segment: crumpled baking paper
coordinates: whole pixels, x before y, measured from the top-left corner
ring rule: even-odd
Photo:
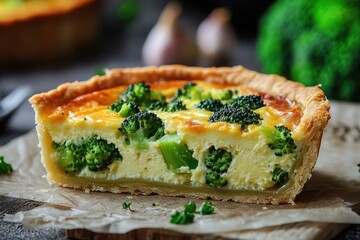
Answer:
[[[0,195],[41,201],[47,203],[33,210],[5,216],[5,221],[21,222],[28,227],[56,227],[68,229],[75,229],[82,228],[97,232],[116,233],[122,233],[141,228],[157,228],[173,230],[184,233],[213,234],[229,233],[225,236],[246,237],[252,229],[262,229],[268,232],[267,228],[278,229],[274,226],[298,226],[289,229],[305,236],[302,226],[317,223],[316,229],[322,228],[321,224],[332,223],[360,224],[360,216],[355,212],[360,212],[360,173],[357,165],[360,161],[360,105],[334,102],[331,111],[332,119],[324,132],[320,155],[311,179],[306,185],[302,193],[297,197],[295,205],[286,204],[277,206],[228,202],[212,201],[216,207],[214,215],[196,215],[194,224],[180,225],[169,224],[170,215],[177,210],[182,212],[184,204],[192,200],[199,206],[204,200],[176,197],[164,197],[156,195],[146,196],[132,196],[128,194],[119,194],[92,192],[88,193],[78,190],[64,188],[54,185],[49,185],[45,177],[45,171],[40,161],[38,142],[35,130],[21,137],[0,148],[0,155],[4,155],[6,161],[11,163],[15,171],[9,176],[0,176]],[[122,209],[122,205],[124,201],[131,202],[132,211]],[[159,205],[153,206],[156,201]]]

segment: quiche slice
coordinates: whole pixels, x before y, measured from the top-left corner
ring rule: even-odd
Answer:
[[[48,181],[66,187],[93,191],[126,192],[134,194],[158,194],[168,196],[186,196],[252,203],[277,204],[282,203],[293,203],[295,198],[311,175],[319,150],[323,130],[329,119],[329,103],[320,87],[306,87],[278,76],[261,74],[241,67],[206,68],[171,65],[171,66],[118,69],[108,70],[104,76],[95,76],[88,81],[63,84],[50,92],[34,95],[30,101],[36,113],[37,130],[40,143],[42,160],[47,172]]]

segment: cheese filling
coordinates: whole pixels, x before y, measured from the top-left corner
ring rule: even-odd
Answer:
[[[113,104],[125,90],[125,86],[99,91],[79,97],[65,105],[58,107],[51,112],[45,127],[54,143],[79,143],[83,140],[94,137],[105,140],[109,144],[113,144],[121,155],[121,159],[115,159],[112,163],[98,171],[91,171],[87,165],[73,173],[65,173],[80,178],[89,178],[101,180],[134,179],[141,179],[172,184],[183,184],[198,187],[220,188],[236,190],[268,190],[277,189],[282,186],[291,175],[300,146],[295,149],[282,155],[276,154],[272,148],[269,133],[277,126],[284,126],[294,135],[298,123],[301,117],[301,107],[280,97],[268,96],[251,89],[236,87],[236,96],[244,96],[254,94],[261,96],[266,105],[252,111],[260,115],[261,119],[260,124],[250,124],[242,128],[239,124],[220,121],[215,123],[208,120],[215,112],[202,109],[196,107],[200,100],[184,99],[183,102],[186,106],[186,110],[172,112],[152,110],[164,123],[164,135],[176,136],[178,144],[185,148],[185,153],[190,153],[191,157],[197,161],[197,166],[191,167],[183,165],[175,170],[169,169],[169,164],[165,161],[161,146],[162,138],[149,142],[147,146],[142,149],[132,147],[127,138],[119,129],[126,118],[109,109],[109,105]],[[210,187],[208,178],[212,171],[208,166],[207,159],[210,149],[225,151],[231,155],[231,162],[226,165],[226,170],[215,175],[226,182]],[[150,88],[161,92],[168,100],[173,98],[178,88],[182,87],[187,82],[183,81],[173,81],[172,83],[152,84]],[[225,86],[201,82],[197,82],[204,90],[214,89],[235,88],[232,86]],[[60,157],[55,148],[51,160],[58,163]],[[274,179],[284,177],[285,181],[280,184]],[[64,175],[64,170],[59,167],[59,173]]]

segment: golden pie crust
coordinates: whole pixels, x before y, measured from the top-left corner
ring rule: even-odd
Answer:
[[[108,70],[105,76],[94,76],[88,81],[82,82],[66,83],[51,91],[33,96],[30,101],[36,113],[37,128],[41,149],[49,147],[49,135],[45,127],[43,118],[57,107],[67,103],[77,97],[89,93],[122,85],[137,83],[142,81],[151,82],[162,80],[200,80],[209,82],[234,84],[249,87],[261,92],[272,95],[285,97],[301,106],[303,114],[297,128],[297,140],[302,143],[301,152],[295,166],[294,174],[287,187],[276,191],[247,191],[221,190],[212,191],[207,189],[193,189],[182,186],[172,186],[168,184],[163,184],[132,180],[109,184],[105,182],[93,183],[87,180],[64,175],[60,178],[49,180],[63,186],[82,189],[113,192],[117,193],[124,192],[147,194],[155,193],[168,196],[191,196],[201,198],[210,198],[218,200],[231,200],[240,202],[272,204],[287,203],[293,203],[295,198],[302,190],[306,182],[311,176],[311,172],[317,160],[323,131],[330,117],[329,111],[330,105],[323,92],[319,87],[305,87],[301,84],[276,75],[268,75],[249,70],[241,66],[231,67],[211,68],[191,67],[175,65],[168,66],[118,69]],[[52,170],[49,161],[43,160],[48,158],[42,149],[42,160],[47,170]]]

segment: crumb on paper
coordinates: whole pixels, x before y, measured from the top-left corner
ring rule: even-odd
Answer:
[[[134,198],[132,196],[128,196],[125,198],[132,200]]]
[[[264,206],[262,208],[263,210],[267,210],[268,208]]]
[[[85,193],[90,193],[91,190],[88,188],[86,188],[84,189]]]

